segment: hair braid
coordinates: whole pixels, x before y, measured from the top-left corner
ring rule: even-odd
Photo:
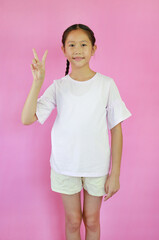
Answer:
[[[65,75],[67,75],[69,71],[69,67],[70,63],[67,58],[67,62],[66,65],[67,63],[66,68]]]

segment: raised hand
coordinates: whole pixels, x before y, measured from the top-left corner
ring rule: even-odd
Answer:
[[[34,58],[32,61],[31,68],[33,76],[33,79],[39,83],[42,84],[44,80],[45,76],[45,62],[48,51],[49,50],[46,50],[42,58],[42,59],[41,63],[36,52],[34,48],[31,50],[33,50]]]

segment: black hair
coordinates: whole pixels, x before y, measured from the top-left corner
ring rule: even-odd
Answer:
[[[88,26],[81,24],[76,24],[72,25],[65,30],[62,36],[62,43],[64,48],[65,46],[65,42],[68,35],[72,30],[81,29],[85,31],[92,44],[93,47],[94,45],[96,40],[94,34],[94,33]],[[67,63],[66,68],[65,75],[67,75],[69,71],[69,67],[70,63],[67,58]]]

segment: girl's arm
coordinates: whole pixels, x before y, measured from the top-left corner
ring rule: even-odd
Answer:
[[[41,62],[40,62],[37,54],[34,48],[33,49],[34,59],[32,60],[33,64],[31,64],[31,68],[33,76],[33,81],[31,89],[25,103],[22,111],[21,120],[23,124],[27,125],[31,124],[37,120],[36,112],[37,104],[37,99],[42,85],[45,77],[45,62],[48,51],[46,50],[44,54]]]
[[[22,111],[21,120],[24,125],[28,125],[31,124],[37,120],[36,111],[37,104],[37,100],[41,87],[42,86],[36,83],[38,82],[34,81],[33,80],[32,86],[25,103]]]
[[[119,178],[120,174],[120,168],[122,151],[122,147],[123,139],[122,133],[121,122],[111,129],[111,145],[112,163],[112,168],[110,177],[108,173],[108,178],[106,179],[105,186],[105,190],[108,196],[104,197],[104,201],[106,201],[108,199],[115,193],[119,190],[120,186]]]
[[[110,130],[111,132],[111,146],[112,162],[112,166],[111,175],[115,175],[119,177],[120,175],[120,171],[121,159],[122,153],[123,137],[122,132],[121,123],[120,123],[115,126],[115,127]]]

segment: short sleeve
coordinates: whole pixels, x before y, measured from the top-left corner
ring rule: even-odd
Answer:
[[[112,78],[110,84],[108,100],[106,108],[107,113],[106,113],[108,124],[109,131],[111,129],[119,123],[128,118],[132,115],[128,109],[127,108],[125,104],[120,95],[119,91],[115,82]]]
[[[49,116],[54,108],[56,107],[56,88],[55,79],[54,81],[45,91],[41,97],[37,99],[37,104],[36,113],[38,120],[39,123],[43,124]]]

